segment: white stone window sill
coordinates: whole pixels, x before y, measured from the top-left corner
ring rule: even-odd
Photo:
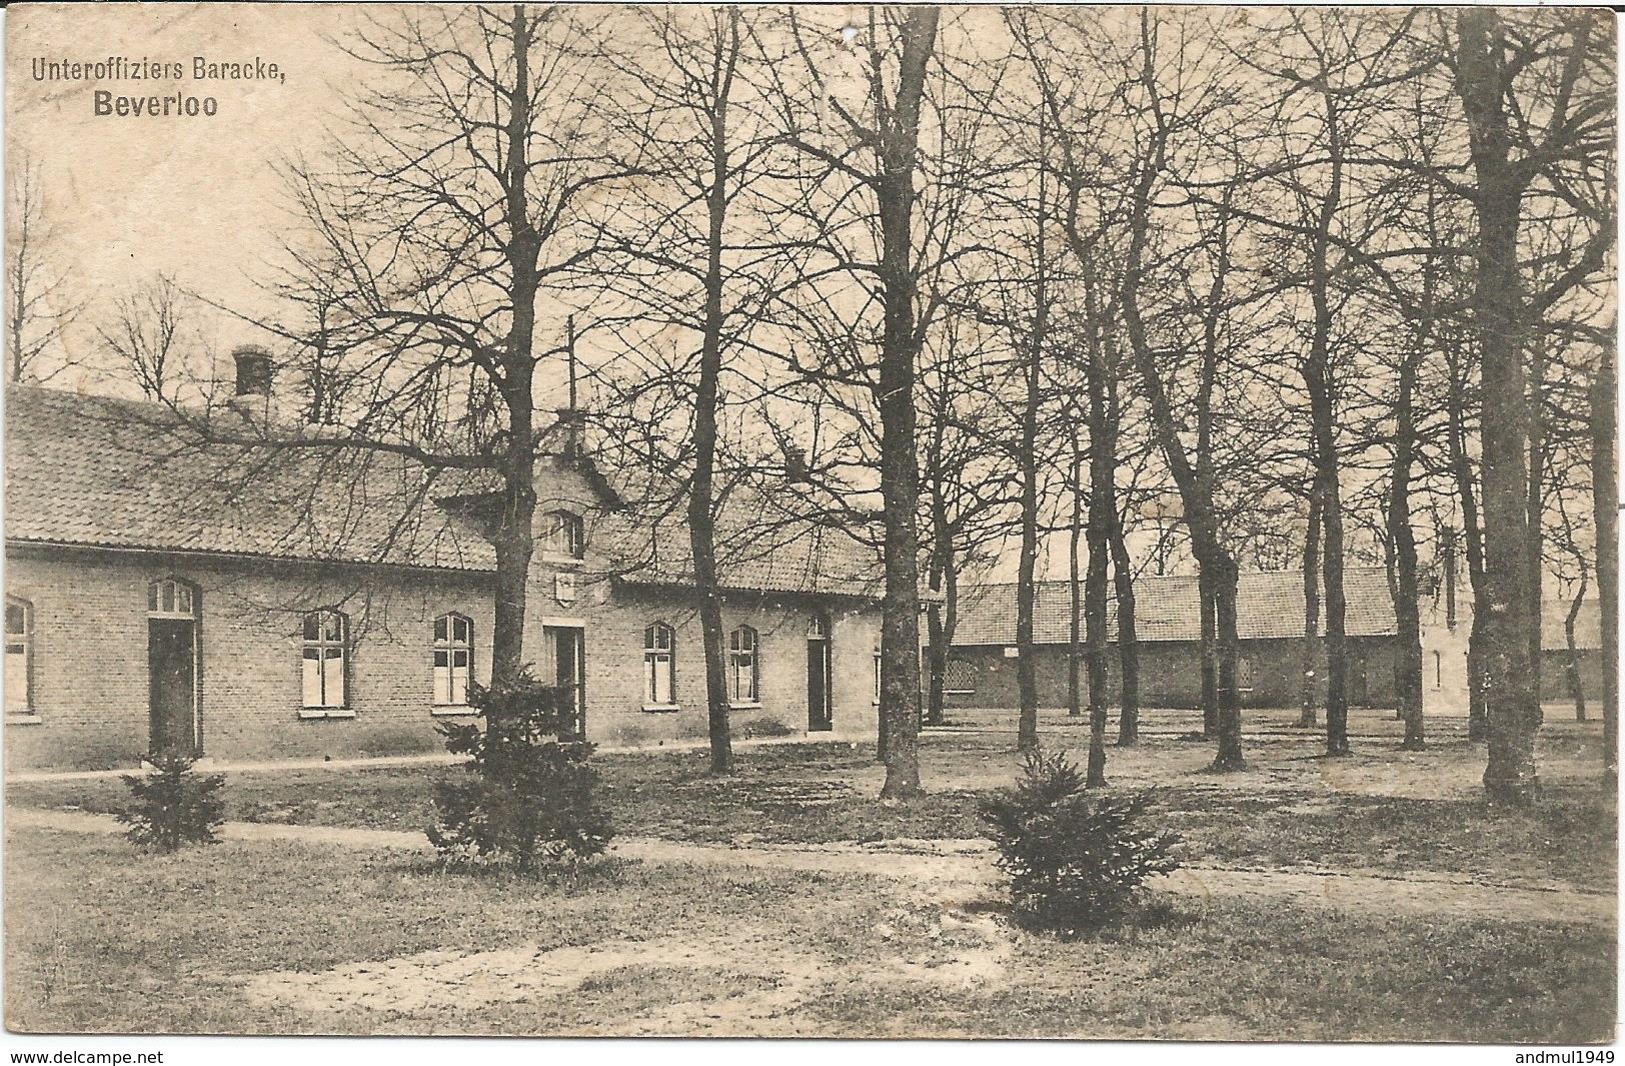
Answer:
[[[21,725],[31,724],[35,725],[42,724],[43,720],[37,712],[25,712],[23,713],[9,713],[5,715],[5,723]]]
[[[436,716],[465,716],[477,714],[476,708],[466,705],[436,705],[431,708],[431,713]]]
[[[730,702],[730,710],[757,710],[762,709],[763,705],[760,701],[752,701],[748,702]]]
[[[310,720],[334,718],[335,719],[352,719],[356,717],[354,710],[345,708],[302,708],[299,713],[299,718]]]
[[[671,713],[681,711],[681,705],[677,704],[644,704],[641,708],[643,712],[650,713]]]
[[[584,558],[570,555],[544,551],[542,553],[542,563],[561,567],[578,568],[583,568],[586,562]]]

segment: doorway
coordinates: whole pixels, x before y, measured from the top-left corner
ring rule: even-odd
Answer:
[[[584,740],[587,734],[586,709],[584,682],[584,629],[579,626],[565,626],[543,625],[544,677],[548,682],[570,691],[576,720],[576,733]]]
[[[175,751],[194,757],[201,755],[201,734],[198,711],[198,696],[201,674],[197,640],[199,595],[191,585],[176,579],[162,579],[149,585],[148,634],[149,672],[149,752]]]
[[[808,731],[830,731],[833,725],[831,682],[831,646],[828,619],[822,616],[815,616],[809,628],[807,643],[808,699]]]

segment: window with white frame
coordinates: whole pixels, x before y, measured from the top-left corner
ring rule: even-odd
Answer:
[[[149,617],[188,618],[196,617],[193,588],[181,579],[169,578],[153,581],[149,586]]]
[[[873,703],[878,706],[881,702],[882,686],[882,657],[880,648],[876,646],[873,651]]]
[[[437,618],[434,623],[433,670],[433,703],[439,706],[467,706],[468,686],[472,676],[473,642],[473,628],[471,619],[455,613],[448,613]]]
[[[581,516],[564,510],[555,510],[548,513],[543,553],[561,558],[580,559],[584,557],[584,524]]]
[[[315,712],[344,709],[347,705],[348,645],[348,617],[338,610],[324,609],[308,612],[303,619],[302,680],[303,708]]]
[[[5,658],[4,669],[5,713],[9,716],[30,716],[32,712],[32,680],[31,673],[33,642],[33,607],[27,600],[7,596],[5,610]]]
[[[758,632],[750,626],[740,626],[730,633],[729,650],[728,692],[731,703],[738,705],[755,704],[759,702],[759,675]]]
[[[676,705],[675,684],[675,641],[672,627],[661,621],[649,625],[644,632],[644,646],[645,704],[652,707],[670,707]]]

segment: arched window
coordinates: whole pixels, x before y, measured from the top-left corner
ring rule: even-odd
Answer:
[[[544,539],[544,553],[561,558],[580,559],[584,556],[584,524],[581,516],[564,510],[555,510],[548,513]]]
[[[349,640],[347,616],[338,610],[324,609],[308,612],[303,619],[302,686],[304,709],[320,711],[346,708],[347,703],[348,650]]]
[[[650,707],[670,708],[676,705],[675,682],[675,641],[673,629],[663,621],[649,624],[644,631],[644,648],[645,704]]]
[[[437,617],[434,624],[433,662],[433,702],[440,706],[467,706],[468,688],[472,675],[473,644],[472,620],[454,612]]]
[[[759,676],[758,635],[756,630],[749,626],[740,626],[731,632],[729,642],[729,659],[728,692],[731,703],[738,705],[745,704],[755,704],[759,702],[758,680]]]
[[[148,617],[192,619],[196,617],[196,599],[192,586],[176,577],[153,581],[149,586],[148,607]]]
[[[33,607],[29,601],[7,595],[5,609],[5,653],[4,674],[5,712],[7,716],[33,716],[32,697]]]

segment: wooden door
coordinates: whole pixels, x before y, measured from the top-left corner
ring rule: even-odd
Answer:
[[[571,692],[576,717],[576,732],[582,738],[586,738],[586,709],[584,687],[584,649],[583,630],[576,627],[544,627],[544,643],[546,657],[551,659],[550,676],[552,683]]]
[[[151,751],[178,750],[194,756],[198,754],[198,735],[196,715],[196,624],[194,620],[174,618],[149,618],[149,727]]]
[[[808,731],[827,731],[832,729],[832,707],[830,685],[830,643],[828,639],[809,638],[807,646],[808,692]]]

